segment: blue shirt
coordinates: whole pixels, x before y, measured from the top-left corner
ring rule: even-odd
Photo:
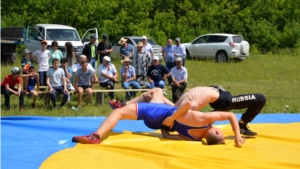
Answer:
[[[121,46],[120,49],[120,54],[122,54],[128,56],[129,56],[132,51],[134,51],[134,49],[133,45],[129,44],[127,44],[127,47],[125,47]]]
[[[174,62],[175,58],[174,56],[175,52],[175,45],[170,46],[170,48],[167,44],[164,48],[165,53],[166,57],[166,62]]]
[[[184,67],[183,66],[179,69],[178,70],[177,66],[174,66],[171,70],[172,74],[171,75],[172,78],[175,78],[176,81],[180,81],[184,79],[186,79],[185,82],[187,82],[188,74],[187,69]]]
[[[181,44],[177,46],[176,44],[175,48],[175,52],[177,55],[177,57],[185,58],[186,54],[185,46]]]
[[[162,79],[164,75],[164,74],[168,74],[170,71],[166,66],[159,64],[158,66],[154,66],[154,65],[149,66],[147,73],[147,76],[155,82],[159,82],[158,81],[162,80]]]
[[[126,79],[128,79],[132,78],[135,74],[135,70],[133,66],[129,65],[128,71]],[[125,74],[125,72],[124,65],[123,65],[120,70],[121,75]]]

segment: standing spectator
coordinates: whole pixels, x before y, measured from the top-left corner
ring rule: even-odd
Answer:
[[[166,62],[166,66],[170,71],[171,69],[174,65],[175,57],[174,58],[175,51],[175,47],[172,43],[172,39],[168,39],[167,45],[162,49],[162,53],[164,60]],[[168,83],[170,86],[172,79],[171,81],[171,77],[169,77],[168,79]]]
[[[147,43],[147,37],[146,36],[142,36],[143,48],[143,50],[150,53],[152,57],[154,56],[154,52],[151,44],[149,43]]]
[[[185,59],[186,53],[185,46],[181,44],[180,39],[178,36],[175,40],[176,41],[175,52],[174,56],[177,57],[181,57],[182,59],[182,66],[186,65],[185,64]]]
[[[75,75],[76,69],[75,64],[77,63],[77,59],[76,59],[74,50],[73,46],[71,42],[66,42],[65,45],[65,58],[67,59],[69,67],[71,67],[73,72],[71,80],[71,83],[74,84],[75,80]]]
[[[176,66],[171,69],[172,75],[171,74],[172,80],[172,84],[171,82],[172,88],[172,98],[173,103],[176,103],[177,101],[183,94],[187,86],[187,82],[188,74],[187,70],[182,64],[182,58],[180,57],[175,58]]]
[[[32,53],[32,59],[36,62],[38,63],[38,72],[40,80],[40,86],[46,86],[46,75],[48,68],[49,70],[49,65],[48,61],[51,55],[49,50],[46,50],[47,46],[47,41],[43,40],[42,42],[41,40],[41,50],[38,50]]]
[[[59,50],[58,49],[58,43],[57,41],[53,41],[51,45],[50,54],[49,62],[49,66],[52,66],[52,61],[55,57],[56,58],[60,61],[63,57],[63,55],[61,51]]]
[[[94,70],[90,69],[88,69],[88,64],[86,61],[82,61],[81,64],[82,68],[80,68],[76,71],[75,88],[75,89],[78,93],[78,103],[77,107],[72,107],[73,110],[78,110],[81,106],[83,92],[87,92],[87,96],[85,106],[87,106],[90,101],[92,97],[93,78],[95,73]]]
[[[26,95],[27,91],[27,87],[28,77],[27,75],[29,74],[29,68],[34,65],[33,61],[30,59],[31,55],[31,53],[28,49],[24,49],[23,52],[23,59],[21,60],[22,70],[23,86],[23,90]]]
[[[143,44],[142,42],[138,42],[137,45],[137,50],[131,59],[132,60],[131,64],[132,64],[135,70],[136,76],[136,77],[138,81],[141,86],[144,86],[145,76],[146,78],[148,68],[151,64],[151,57],[149,53],[143,50],[144,45]]]
[[[91,64],[95,71],[96,64],[98,57],[97,50],[97,46],[95,45],[96,39],[96,38],[93,34],[90,38],[90,42],[85,45],[82,52],[82,55],[85,55],[87,57],[87,61]]]
[[[133,45],[127,43],[127,39],[126,39],[122,37],[119,41],[119,43],[118,41],[119,45],[121,45],[120,49],[120,53],[121,59],[125,59],[123,58],[128,57],[130,58],[133,55],[134,51],[134,49]]]
[[[12,74],[6,76],[2,82],[1,85],[1,94],[4,94],[5,98],[5,110],[8,111],[10,110],[10,94],[13,94],[19,97],[19,109],[20,111],[24,111],[24,94],[22,90],[21,84],[21,80],[20,75],[21,77],[21,71],[18,67],[14,67],[11,71]],[[17,84],[18,84],[18,88],[17,89],[13,87]]]
[[[66,102],[68,97],[68,92],[65,77],[65,73],[63,69],[61,68],[59,68],[59,62],[56,58],[52,60],[52,67],[48,69],[47,74],[47,83],[49,90],[51,100],[54,108],[57,108],[56,99],[56,92],[63,94],[63,98],[60,107],[63,107]]]
[[[34,110],[36,106],[36,102],[37,92],[38,90],[39,92],[39,76],[36,72],[36,70],[34,66],[31,66],[29,69],[28,79],[26,80],[28,80],[27,91],[31,94],[33,95],[33,103],[32,101],[31,105]],[[36,92],[34,89],[35,85],[37,85],[37,91]]]
[[[100,55],[100,64],[104,63],[103,62],[103,57],[105,56],[109,56],[110,58],[110,54],[113,50],[112,45],[111,47],[111,43],[108,42],[108,36],[104,34],[103,33],[102,40],[98,45],[97,50]]]
[[[60,68],[62,68],[64,70],[66,83],[67,85],[67,90],[69,91],[73,91],[75,90],[71,82],[71,79],[73,75],[73,69],[72,71],[71,67],[68,66],[68,60],[66,58],[63,58],[60,60],[61,64]],[[68,93],[68,97],[67,102],[71,101],[70,100],[70,93]]]
[[[158,87],[162,89],[164,88],[165,84],[165,79],[171,76],[171,71],[165,66],[159,63],[159,58],[158,56],[154,56],[153,59],[153,64],[150,66],[149,67],[147,73],[147,78],[149,83],[147,84],[147,88],[153,88]]]
[[[117,81],[117,78],[118,74],[115,67],[111,62],[110,64],[111,60],[110,57],[106,56],[103,59],[103,64],[101,64],[98,68],[98,73],[100,81],[100,86],[105,87],[108,89],[114,89],[114,85]],[[109,92],[110,99],[113,100],[114,98],[114,92]]]
[[[133,89],[140,89],[141,87],[137,81],[136,80],[136,75],[134,67],[130,65],[131,60],[127,57],[125,57],[125,59],[120,61],[124,64],[123,65],[120,70],[121,75],[121,79],[122,85],[124,88],[125,89],[129,89],[129,88],[131,85]],[[130,100],[131,98],[136,96],[136,92],[126,92],[127,99]]]

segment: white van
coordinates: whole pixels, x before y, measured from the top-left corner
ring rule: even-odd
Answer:
[[[65,47],[64,47],[66,42],[71,42],[74,48],[76,55],[77,61],[78,59],[82,53],[83,47],[86,43],[88,43],[91,35],[93,35],[97,37],[96,46],[98,43],[98,33],[97,28],[95,28],[87,30],[81,39],[76,29],[72,27],[64,25],[54,24],[38,24],[34,26],[28,26],[26,40],[26,48],[33,52],[41,49],[41,46],[40,41],[42,40],[46,40],[48,44],[47,49],[50,49],[52,41],[57,41],[58,43],[58,48],[65,56]]]

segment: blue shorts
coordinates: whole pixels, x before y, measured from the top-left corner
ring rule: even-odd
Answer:
[[[153,129],[160,129],[165,128],[162,123],[165,119],[166,118],[172,115],[177,109],[177,107],[171,106],[165,104],[159,103],[136,103],[137,109],[137,120],[144,120],[145,125],[150,128]]]
[[[28,84],[27,88],[27,92],[31,92],[30,91],[34,90],[34,86],[29,86]]]

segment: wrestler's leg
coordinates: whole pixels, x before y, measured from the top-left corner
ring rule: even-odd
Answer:
[[[136,104],[130,104],[118,109],[113,110],[111,114],[107,117],[97,130],[96,133],[99,134],[100,138],[102,137],[115,127],[119,120],[137,120],[137,115]]]

